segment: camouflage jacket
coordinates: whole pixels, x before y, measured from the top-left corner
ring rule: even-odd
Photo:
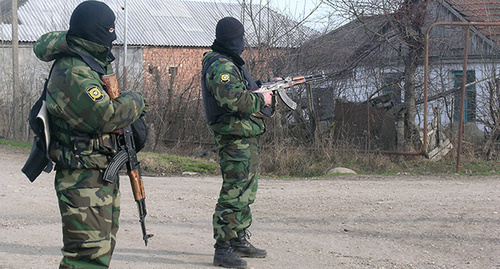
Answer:
[[[33,47],[35,55],[42,61],[55,61],[48,83],[46,101],[48,111],[50,115],[51,137],[51,146],[49,155],[56,164],[56,168],[85,169],[102,169],[107,168],[109,157],[116,153],[117,146],[115,136],[111,132],[129,125],[138,119],[144,108],[144,101],[140,93],[128,92],[122,92],[119,98],[111,100],[105,91],[105,87],[99,76],[112,73],[108,52],[108,48],[82,39],[66,35],[66,32],[50,32],[40,37]],[[100,74],[88,65],[93,62],[102,73]]]
[[[264,119],[252,116],[252,114],[260,111],[266,105],[262,94],[249,92],[245,84],[245,80],[243,74],[236,64],[226,57],[220,57],[211,64],[206,70],[206,76],[204,78],[207,92],[215,98],[217,105],[227,112],[219,115],[215,121],[209,123],[210,128],[217,134],[244,137],[255,137],[265,132],[265,128]],[[203,67],[212,57],[216,57],[221,54],[215,52],[206,53],[202,61]]]

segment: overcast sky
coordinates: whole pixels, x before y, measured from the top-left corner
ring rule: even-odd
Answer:
[[[291,17],[295,19],[301,19],[310,14],[318,5],[322,1],[318,0],[270,0],[271,8],[281,11],[286,15]],[[321,30],[322,25],[316,22],[321,16],[326,11],[323,4],[313,15],[308,21],[307,26],[314,28],[318,30]],[[254,2],[258,4],[258,0]]]
[[[311,12],[322,0],[245,0],[247,4],[258,4],[265,5],[269,2],[271,8],[277,11],[280,11],[284,15],[296,20],[301,20]],[[315,15],[308,19],[306,26],[313,28],[320,31],[322,30],[323,25],[319,23],[314,23],[326,12],[324,8],[323,10],[316,11]],[[198,1],[219,2],[238,3],[242,3],[244,0],[185,0],[188,1]]]
[[[289,11],[291,11],[299,14],[302,13],[308,13],[316,7],[320,1],[318,0],[270,0],[271,6],[276,8],[280,10]],[[258,3],[258,1],[255,2]]]
[[[319,0],[271,0],[271,8],[275,8],[280,11],[282,11],[285,15],[289,16],[294,19],[301,19],[308,15],[318,6],[321,1]],[[307,21],[306,25],[319,31],[323,30],[325,26],[325,23],[321,23],[321,19],[328,10],[326,6],[322,4]]]

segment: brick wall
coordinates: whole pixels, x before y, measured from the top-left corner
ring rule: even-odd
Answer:
[[[199,87],[198,81],[194,82],[194,80],[199,79],[199,75],[201,71],[201,62],[204,52],[209,51],[209,48],[203,47],[145,47],[143,51],[143,67],[145,71],[145,79],[146,85],[160,85],[164,87],[169,87],[171,83],[174,83],[178,89],[182,89],[189,85]]]
[[[200,87],[199,82],[199,78],[201,71],[201,61],[205,52],[210,51],[209,47],[145,47],[143,51],[143,66],[145,73],[145,78],[146,85],[160,85],[167,88],[173,77],[173,82],[176,86],[177,90],[187,87]],[[265,50],[252,54],[247,51],[244,52],[242,57],[247,61],[246,68],[250,70],[255,79],[269,78],[267,76],[270,72],[267,67],[266,60],[271,57],[275,57],[284,53],[284,50]]]

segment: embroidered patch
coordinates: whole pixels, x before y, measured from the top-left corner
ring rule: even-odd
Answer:
[[[98,87],[94,86],[92,87],[91,87],[86,91],[90,98],[94,101],[99,101],[103,99],[104,97],[101,91]]]
[[[221,81],[222,82],[224,83],[229,82],[230,78],[230,75],[226,73],[222,73],[220,77]]]

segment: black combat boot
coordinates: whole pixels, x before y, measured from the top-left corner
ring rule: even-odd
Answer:
[[[231,245],[228,241],[217,241],[214,246],[215,252],[213,263],[215,266],[219,266],[233,268],[247,268],[247,262],[243,260],[235,254],[233,249]]]
[[[240,257],[259,258],[264,258],[268,255],[267,254],[266,250],[262,249],[259,249],[255,247],[249,242],[248,243],[247,237],[249,240],[250,236],[250,233],[246,230],[242,230],[237,233],[238,237],[230,240],[232,246],[236,255]]]

